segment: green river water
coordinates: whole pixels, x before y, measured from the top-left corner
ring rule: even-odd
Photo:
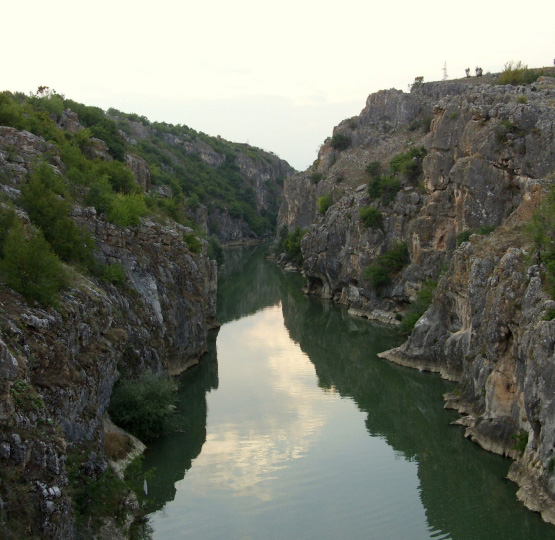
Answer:
[[[555,529],[515,500],[516,486],[504,478],[511,461],[486,452],[464,438],[462,428],[450,425],[458,414],[443,409],[442,395],[453,386],[434,375],[396,366],[377,358],[376,354],[403,341],[392,329],[349,316],[344,309],[327,301],[302,295],[302,276],[285,272],[264,258],[263,246],[228,250],[226,264],[219,278],[218,317],[223,326],[211,336],[209,353],[180,379],[178,417],[181,431],[156,440],[146,453],[145,468],[156,468],[149,486],[149,522],[154,540],[272,539],[479,540],[542,540],[555,538]]]

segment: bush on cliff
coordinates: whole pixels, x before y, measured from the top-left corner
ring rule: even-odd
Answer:
[[[52,247],[55,253],[64,261],[78,263],[88,266],[92,263],[92,251],[94,247],[94,242],[89,232],[75,223],[69,216],[73,203],[63,179],[47,164],[42,163],[31,173],[26,183],[22,186],[21,191],[20,203],[28,213],[32,223],[41,230],[45,238]]]
[[[330,144],[335,150],[342,151],[346,149],[350,146],[351,142],[350,138],[343,134],[338,133],[332,136]]]
[[[422,162],[428,151],[423,147],[414,147],[406,152],[397,155],[392,158],[390,162],[390,171],[395,174],[398,173],[405,176],[411,180],[416,179],[422,172]]]
[[[318,211],[321,215],[325,214],[329,207],[333,204],[333,200],[331,194],[327,194],[320,197],[318,197],[317,201]]]
[[[385,176],[377,175],[372,178],[368,184],[368,194],[371,200],[381,198],[384,203],[386,204],[390,203],[401,188],[401,183],[399,179],[394,176],[389,175]]]
[[[140,217],[144,216],[148,212],[143,194],[139,193],[131,194],[130,195],[119,193],[113,199],[106,213],[106,218],[111,222],[121,227],[134,226],[139,225],[140,221]]]
[[[396,244],[388,251],[376,259],[374,264],[369,266],[365,269],[364,276],[369,280],[371,285],[376,289],[380,289],[389,284],[393,275],[401,270],[409,261],[409,255],[406,242]]]
[[[530,84],[535,81],[543,72],[529,69],[527,65],[523,64],[521,61],[515,62],[511,61],[506,63],[503,70],[496,79],[497,84],[504,85],[510,84],[514,86],[524,84]]]
[[[60,261],[40,231],[33,231],[25,232],[20,222],[16,219],[9,228],[3,242],[2,257],[0,261],[0,273],[7,286],[20,293],[29,300],[35,300],[46,306],[56,306],[58,302],[58,294],[60,289],[66,285],[67,280],[65,271]]]
[[[364,208],[360,208],[359,213],[360,219],[363,224],[367,227],[372,228],[378,228],[383,229],[383,217],[380,211],[373,207],[368,207]]]
[[[151,373],[144,372],[139,379],[122,379],[116,384],[110,401],[109,412],[111,417],[115,423],[143,441],[149,441],[163,434],[169,427],[169,421],[173,413],[173,406],[175,399],[176,384],[170,379],[159,377]]]
[[[409,334],[412,330],[418,320],[426,311],[431,304],[433,297],[433,293],[437,286],[437,282],[431,280],[424,283],[421,290],[417,293],[417,299],[410,307],[408,311],[401,321],[400,329],[402,333]]]

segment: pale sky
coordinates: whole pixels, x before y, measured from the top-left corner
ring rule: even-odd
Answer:
[[[433,0],[376,2],[357,0],[284,0],[274,3],[251,0],[158,1],[100,0],[88,3],[66,0],[28,0],[24,2],[6,2],[2,9],[0,90],[30,92],[45,84],[77,102],[146,115],[150,120],[184,125],[237,142],[245,142],[272,151],[301,171],[315,161],[317,149],[338,122],[361,111],[369,94],[383,88],[396,88],[406,91],[415,76],[424,76],[424,81],[442,80],[444,62],[450,79],[464,76],[464,68],[481,66],[486,73],[500,71],[508,60],[521,61],[531,67],[552,66],[555,55],[555,2],[551,0],[468,0],[464,3]]]

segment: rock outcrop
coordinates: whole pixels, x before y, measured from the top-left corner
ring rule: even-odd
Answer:
[[[392,89],[371,95],[360,116],[343,121],[321,147],[317,161],[310,169],[287,180],[277,226],[307,228],[301,245],[307,292],[323,295],[348,305],[352,313],[392,323],[402,319],[426,282],[438,280],[432,305],[418,321],[407,343],[382,355],[386,358],[410,367],[440,372],[442,376],[460,383],[459,388],[446,402],[465,415],[459,422],[467,428],[467,436],[489,450],[515,458],[508,476],[520,485],[519,497],[548,521],[555,523],[555,481],[554,468],[555,322],[543,319],[555,304],[545,291],[543,269],[522,229],[554,180],[555,162],[555,79],[546,76],[532,85],[515,87],[448,82],[415,85],[410,95]],[[402,269],[390,273],[386,284],[374,288],[364,270],[399,243],[406,243],[409,260]],[[401,173],[387,172],[389,161],[411,148],[425,150],[421,171],[415,166]],[[394,175],[398,191],[389,197],[369,194],[366,185],[377,167],[380,163],[382,178]],[[360,213],[371,206],[380,213],[380,219],[366,227]],[[476,234],[458,247],[457,236],[464,231],[494,231],[488,236]],[[323,215],[318,212],[318,197],[331,196],[332,204]]]
[[[424,281],[435,277],[456,247],[456,236],[463,231],[487,226],[496,227],[503,223],[537,182],[551,172],[555,166],[553,146],[555,110],[551,104],[555,91],[552,86],[538,83],[538,88],[502,86],[472,86],[456,83],[433,83],[419,86],[409,95],[392,89],[370,96],[366,107],[358,118],[344,121],[334,131],[334,135],[342,134],[351,141],[348,150],[335,150],[330,139],[323,145],[313,168],[287,179],[277,226],[308,228],[302,246],[309,291],[323,294],[348,303],[354,311],[372,316],[387,311],[392,317],[403,312]],[[426,147],[422,175],[417,180],[400,177],[400,190],[391,201],[370,198],[366,189],[369,177],[364,168],[371,162],[380,162],[384,171],[390,159],[409,148]],[[364,282],[363,269],[398,242],[407,242],[411,262],[379,296]],[[375,206],[383,216],[383,227],[368,228],[361,222],[359,211],[369,206]],[[334,203],[322,217],[317,210],[317,198],[330,194]],[[422,133],[425,122],[431,122],[429,133]]]
[[[107,469],[103,424],[114,384],[122,372],[130,377],[146,370],[162,374],[177,374],[194,364],[206,349],[208,330],[215,326],[215,310],[217,274],[216,263],[207,256],[207,242],[200,239],[200,249],[190,249],[185,239],[193,230],[169,221],[165,225],[144,217],[138,226],[119,227],[98,216],[94,209],[75,205],[71,218],[91,232],[96,244],[94,255],[97,262],[107,265],[120,264],[125,274],[125,283],[117,285],[71,269],[69,285],[62,293],[58,309],[44,308],[0,284],[0,471],[1,534],[7,538],[73,539],[76,533],[69,473],[72,451],[77,448],[88,452],[88,459],[81,465],[80,474],[94,478]],[[4,193],[16,204],[23,178],[40,161],[47,159],[61,172],[65,169],[54,146],[29,133],[2,126],[0,130],[0,184]],[[23,209],[15,208],[21,220],[30,223]]]

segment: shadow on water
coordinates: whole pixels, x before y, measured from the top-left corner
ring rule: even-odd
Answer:
[[[376,358],[378,352],[399,344],[401,340],[393,329],[373,325],[368,321],[349,316],[346,311],[328,301],[303,295],[300,288],[305,280],[298,274],[285,273],[274,264],[266,261],[264,246],[227,250],[226,264],[221,272],[218,296],[218,317],[222,324],[256,312],[265,307],[281,303],[285,324],[290,336],[309,357],[315,368],[319,387],[336,391],[344,398],[351,399],[366,416],[366,428],[370,436],[382,438],[403,459],[417,463],[420,499],[424,507],[431,537],[459,540],[546,539],[555,537],[555,528],[542,522],[538,515],[528,511],[516,501],[514,485],[504,479],[510,462],[483,450],[463,438],[461,428],[448,425],[458,414],[443,409],[442,395],[453,387],[438,376],[404,368]],[[210,349],[198,365],[185,373],[180,379],[178,418],[182,432],[169,435],[153,443],[146,454],[145,467],[156,466],[156,473],[149,487],[152,512],[175,498],[175,483],[182,479],[199,453],[206,439],[207,393],[218,387],[218,373],[215,342],[216,332],[210,337]]]
[[[459,414],[443,409],[443,394],[453,388],[453,384],[443,380],[436,374],[424,374],[377,358],[376,353],[397,345],[402,341],[393,329],[377,327],[368,321],[349,316],[346,311],[326,300],[303,297],[294,278],[281,280],[283,316],[290,336],[308,356],[315,367],[319,386],[339,392],[342,397],[352,398],[360,410],[367,414],[366,427],[370,435],[382,438],[405,459],[417,462],[420,485],[420,498],[424,506],[429,527],[434,531],[442,531],[454,540],[540,539],[555,538],[555,528],[544,523],[539,516],[525,509],[516,499],[516,487],[505,478],[511,461],[485,451],[463,438],[462,428],[450,424]]]
[[[282,272],[276,264],[266,262],[265,260],[268,249],[266,245],[229,248],[225,251],[225,261],[219,272],[219,277],[217,301],[217,312],[218,320],[223,324],[253,314],[266,307],[279,304],[280,298],[280,280],[282,276]]]
[[[176,492],[175,483],[182,479],[194,460],[199,454],[206,439],[206,430],[207,408],[206,393],[218,388],[218,371],[216,349],[217,330],[209,334],[208,352],[202,357],[201,362],[188,370],[180,377],[177,407],[174,422],[177,431],[151,442],[145,455],[144,470],[156,469],[148,485],[149,495],[148,511],[152,512],[161,509],[165,503],[174,499]]]

